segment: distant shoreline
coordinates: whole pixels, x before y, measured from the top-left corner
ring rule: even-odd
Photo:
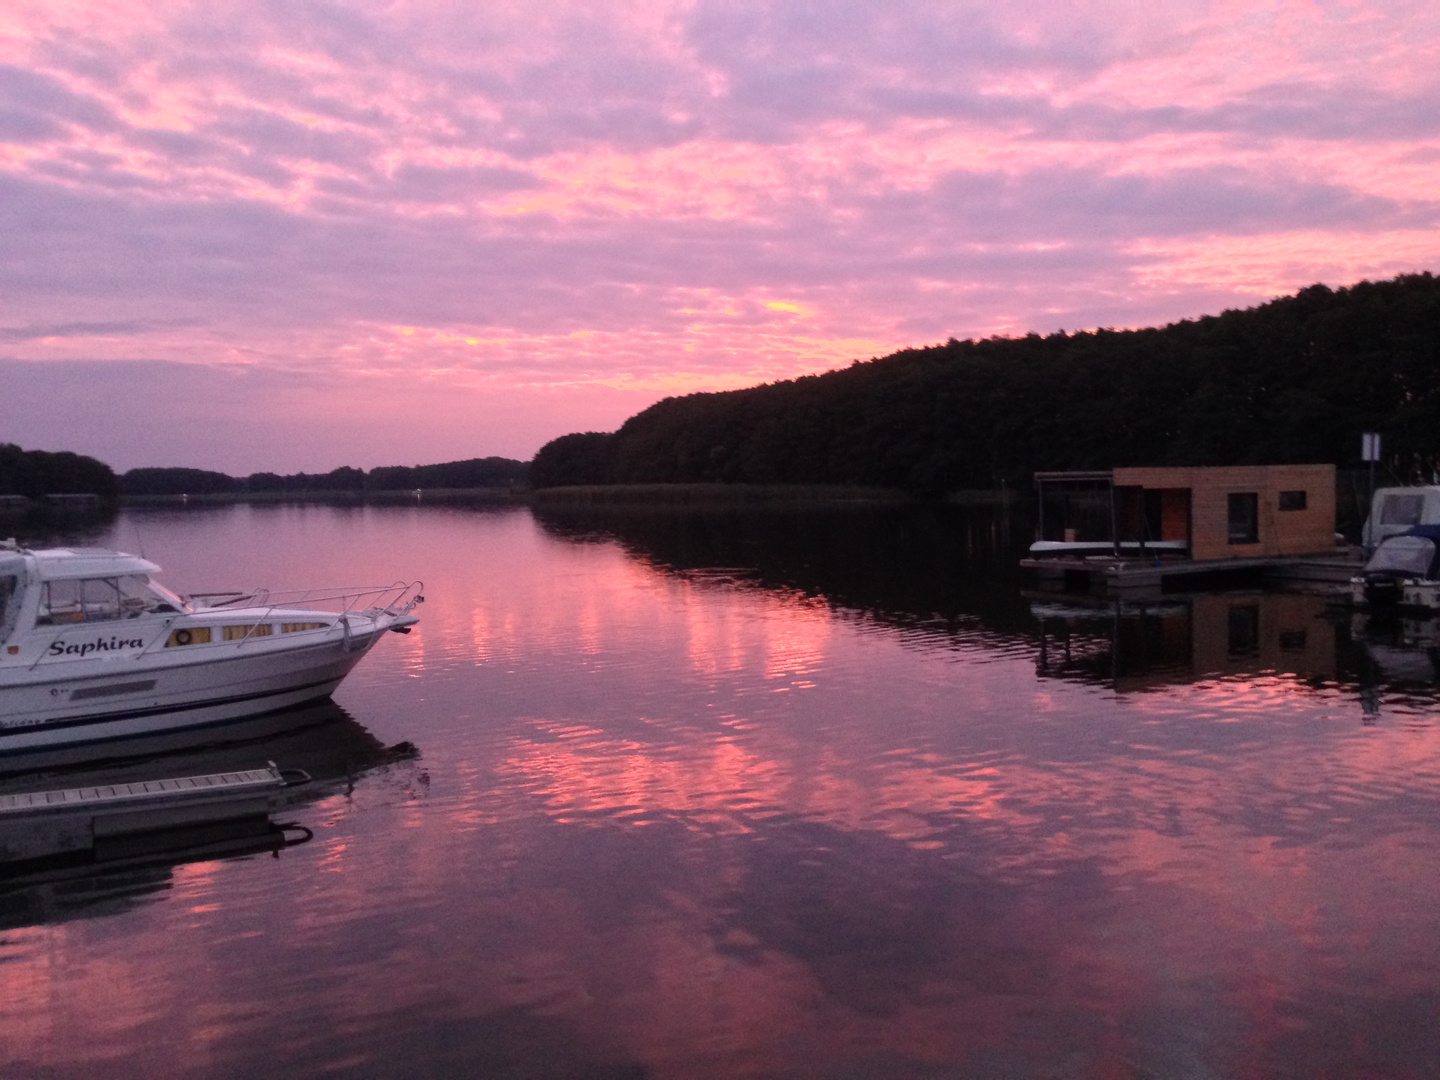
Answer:
[[[833,485],[691,483],[654,483],[649,484],[585,485],[551,487],[532,490],[528,500],[535,505],[547,507],[682,507],[888,505],[912,504],[921,501],[915,495],[898,489]],[[937,501],[972,505],[1002,505],[1029,494],[1003,489],[955,492]]]
[[[893,489],[829,485],[683,483],[568,486],[538,489],[514,487],[364,491],[235,492],[155,495],[121,495],[118,504],[129,507],[293,503],[351,504],[443,504],[536,505],[550,507],[609,506],[681,507],[692,506],[829,505],[896,505],[918,501],[912,494]],[[999,505],[1029,495],[1012,490],[956,491],[940,501],[978,505]]]
[[[117,500],[120,506],[180,506],[197,505],[309,503],[356,504],[374,503],[393,504],[523,504],[528,500],[529,489],[503,487],[441,488],[348,491],[342,490],[237,492],[149,495],[122,494]]]
[[[68,515],[128,507],[177,507],[245,504],[428,505],[538,506],[548,508],[692,508],[903,505],[926,501],[955,505],[1004,506],[1032,500],[1032,490],[1011,488],[957,491],[935,500],[923,500],[902,490],[829,485],[681,483],[669,484],[588,485],[533,489],[524,487],[435,488],[364,491],[232,492],[185,494],[121,495],[106,499],[93,496],[72,497],[56,505],[9,495],[0,502],[0,517],[20,517],[36,513]]]
[[[892,490],[822,485],[693,484],[579,485],[541,489],[509,487],[364,491],[226,492],[180,495],[121,495],[118,501],[121,506],[168,506],[293,503],[364,504],[474,504],[566,506],[633,505],[658,506],[782,504],[889,504],[913,501],[906,493]],[[993,493],[973,493],[984,497]]]
[[[541,506],[654,506],[677,507],[687,506],[781,504],[871,504],[907,502],[912,500],[902,492],[878,488],[864,488],[832,485],[752,484],[698,483],[667,483],[559,486],[532,490],[529,501]]]

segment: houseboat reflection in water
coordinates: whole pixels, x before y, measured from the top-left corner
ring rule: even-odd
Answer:
[[[1242,592],[1136,602],[1114,601],[1106,604],[1036,601],[1030,609],[1039,622],[1038,675],[1104,683],[1123,693],[1203,679],[1261,673],[1284,674],[1311,681],[1330,681],[1340,674],[1343,637],[1324,597],[1298,594]]]
[[[1418,693],[1428,703],[1440,689],[1440,620],[1342,611],[1325,596],[1253,592],[1175,597],[1145,602],[1034,601],[1030,608],[1039,625],[1036,667],[1038,676],[1101,684],[1125,694],[1208,679],[1284,675],[1315,684],[1352,686],[1365,724],[1377,722],[1387,696],[1401,702]]]

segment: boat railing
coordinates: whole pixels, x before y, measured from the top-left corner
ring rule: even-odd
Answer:
[[[423,602],[423,581],[397,581],[389,585],[327,588],[287,591],[273,591],[262,588],[241,592],[192,594],[191,600],[207,600],[211,602],[196,605],[197,610],[242,609],[264,608],[270,611],[287,608],[303,608],[341,614],[362,612],[395,615],[408,614],[418,603]]]
[[[351,631],[348,615],[361,614],[371,617],[408,615],[423,599],[423,581],[398,581],[386,586],[344,587],[272,592],[264,588],[242,593],[197,594],[190,599],[223,596],[229,598],[197,609],[201,611],[222,609],[243,610],[247,620],[254,619],[254,625],[237,643],[241,645],[256,638],[270,636],[257,628],[268,623],[276,611],[295,609],[318,611],[336,615],[349,651]]]
[[[268,625],[276,612],[298,607],[336,616],[335,625],[339,625],[348,651],[352,630],[347,616],[353,614],[376,618],[381,616],[400,617],[407,615],[424,600],[422,581],[411,582],[397,581],[387,586],[371,586],[280,592],[258,589],[242,592],[192,594],[189,599],[196,613],[224,610],[244,613],[243,618],[251,626],[234,643],[241,646],[253,640],[268,638],[271,632],[259,628]],[[185,613],[177,612],[166,620],[163,630],[133,656],[137,659],[165,646],[172,627]],[[51,654],[42,649],[29,666],[32,670]]]
[[[348,652],[352,630],[347,615],[403,617],[424,601],[422,580],[409,582],[397,581],[387,586],[367,586],[280,592],[258,589],[242,592],[192,594],[188,599],[196,613],[226,610],[245,613],[243,618],[251,624],[243,636],[234,641],[239,645],[270,636],[270,631],[259,628],[268,625],[276,612],[294,608],[301,608],[335,616],[337,620],[329,628],[340,625]],[[133,656],[138,659],[166,646],[173,623],[184,617],[183,612],[177,612],[166,619],[163,630]],[[42,649],[29,666],[32,671],[52,653]],[[95,624],[80,623],[75,625],[82,628]]]

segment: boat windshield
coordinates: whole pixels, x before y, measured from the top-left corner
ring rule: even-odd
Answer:
[[[1437,550],[1434,542],[1424,537],[1403,535],[1389,538],[1380,544],[1364,568],[1365,573],[1384,573],[1423,578],[1428,577]]]
[[[51,580],[44,583],[37,620],[38,625],[84,622],[98,622],[135,617],[150,613],[172,613],[186,610],[186,604],[179,598],[141,574],[116,577]]]

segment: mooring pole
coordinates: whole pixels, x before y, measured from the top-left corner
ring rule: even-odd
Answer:
[[[1371,550],[1371,539],[1374,529],[1366,530],[1365,525],[1370,523],[1369,518],[1373,510],[1376,487],[1376,466],[1380,458],[1381,450],[1381,435],[1377,432],[1367,432],[1362,434],[1362,460],[1369,462],[1369,499],[1362,528],[1362,545],[1368,557]]]
[[[1120,541],[1118,525],[1118,513],[1116,503],[1115,483],[1112,477],[1109,483],[1111,524],[1112,528],[1112,541],[1114,557],[1118,560],[1121,555]]]

